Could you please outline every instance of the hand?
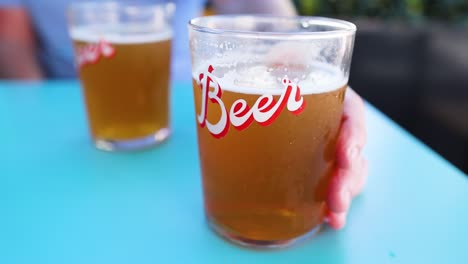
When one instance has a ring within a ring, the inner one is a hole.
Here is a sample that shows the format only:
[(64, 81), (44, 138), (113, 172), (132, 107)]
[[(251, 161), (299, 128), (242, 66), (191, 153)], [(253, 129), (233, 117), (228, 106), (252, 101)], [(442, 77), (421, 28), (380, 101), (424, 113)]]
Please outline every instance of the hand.
[(368, 166), (367, 161), (362, 157), (361, 152), (366, 142), (365, 115), (364, 104), (361, 98), (351, 88), (347, 88), (344, 104), (344, 111), (341, 123), (341, 129), (337, 143), (336, 155), (337, 163), (330, 182), (327, 199), (328, 213), (326, 220), (329, 226), (335, 229), (340, 229), (345, 225), (348, 210), (352, 201), (353, 197), (360, 193), (366, 182)]

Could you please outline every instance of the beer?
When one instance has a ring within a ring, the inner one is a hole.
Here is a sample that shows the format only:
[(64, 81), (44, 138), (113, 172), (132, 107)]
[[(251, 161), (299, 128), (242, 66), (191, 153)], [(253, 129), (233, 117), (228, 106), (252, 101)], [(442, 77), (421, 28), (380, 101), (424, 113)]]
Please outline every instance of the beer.
[[(320, 225), (326, 212), (325, 203), (328, 185), (335, 159), (335, 148), (342, 112), (347, 80), (340, 71), (319, 63), (312, 67), (308, 67), (310, 74), (301, 80), (291, 80), (284, 77), (281, 83), (276, 76), (270, 75), (268, 67), (257, 66), (241, 70), (247, 75), (241, 76), (235, 70), (227, 71), (220, 66), (216, 66), (216, 59), (212, 65), (200, 67), (194, 70), (193, 81), (199, 150), (204, 193), (205, 210), (208, 219), (220, 233), (240, 243), (263, 245), (274, 244), (280, 241), (287, 241), (304, 235)], [(296, 71), (307, 66), (295, 65)]]
[(241, 15), (219, 16), (193, 18), (189, 23), (189, 34), (192, 59), (192, 71), (200, 162), (206, 216), (210, 225), (216, 232), (230, 241), (249, 247), (276, 248), (289, 246), (312, 236), (319, 230), (327, 210), (326, 200), (329, 183), (335, 164), (335, 151), (342, 116), (343, 104), (349, 73), (356, 27), (351, 23), (334, 19), (311, 17), (269, 17), (253, 15)]
[(133, 28), (129, 31), (122, 32), (122, 27), (115, 34), (110, 30), (103, 34), (95, 33), (94, 28), (79, 27), (72, 29), (71, 33), (77, 57), (77, 64), (84, 93), (91, 133), (96, 140), (111, 141), (128, 141), (153, 136), (162, 131), (167, 134), (169, 127), (169, 82), (171, 39), (172, 34), (169, 29), (159, 33), (149, 32)]

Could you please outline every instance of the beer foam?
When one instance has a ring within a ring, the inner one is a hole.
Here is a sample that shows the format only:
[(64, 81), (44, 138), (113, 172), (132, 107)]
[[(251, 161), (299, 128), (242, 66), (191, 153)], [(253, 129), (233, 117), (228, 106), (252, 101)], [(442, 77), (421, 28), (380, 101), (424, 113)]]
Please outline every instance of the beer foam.
[(112, 30), (103, 30), (102, 28), (88, 27), (83, 26), (81, 27), (75, 27), (70, 30), (70, 36), (74, 41), (91, 42), (98, 42), (102, 39), (114, 44), (137, 44), (163, 41), (171, 39), (173, 34), (170, 28), (165, 29), (159, 32), (152, 32), (148, 30), (146, 31), (142, 29), (138, 30), (133, 29), (133, 30), (122, 31)]
[[(341, 70), (328, 64), (317, 62), (311, 63), (305, 68), (297, 72), (295, 77), (289, 76), (283, 72), (279, 73), (266, 66), (259, 65), (248, 67), (244, 67), (240, 70), (233, 67), (217, 67), (216, 61), (211, 65), (215, 68), (212, 74), (223, 90), (239, 93), (250, 94), (257, 94), (261, 95), (267, 93), (274, 95), (278, 95), (282, 93), (285, 88), (282, 82), (283, 78), (286, 78), (297, 84), (301, 89), (301, 94), (314, 94), (330, 92), (339, 89), (347, 84), (348, 79)], [(198, 81), (198, 74), (202, 73), (206, 74), (208, 66), (195, 67), (198, 69), (193, 73), (193, 78)], [(294, 72), (289, 72), (289, 75), (294, 75)]]

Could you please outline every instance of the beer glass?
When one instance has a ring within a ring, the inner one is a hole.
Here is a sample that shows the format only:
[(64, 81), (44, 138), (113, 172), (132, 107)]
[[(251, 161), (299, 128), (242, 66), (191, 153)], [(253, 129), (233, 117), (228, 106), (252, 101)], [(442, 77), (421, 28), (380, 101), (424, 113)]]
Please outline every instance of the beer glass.
[(189, 32), (192, 61), (192, 71), (198, 141), (204, 198), (205, 211), (208, 222), (215, 231), (229, 240), (250, 247), (283, 247), (308, 238), (318, 231), (326, 213), (326, 194), (330, 178), (335, 162), (335, 148), (339, 131), (353, 48), (356, 28), (352, 23), (334, 19), (314, 17), (281, 17), (246, 15), (233, 15), (195, 18), (189, 22)]
[(74, 2), (69, 9), (69, 33), (74, 45), (76, 62), (85, 100), (91, 134), (97, 148), (108, 151), (121, 150), (128, 150), (147, 147), (163, 141), (170, 135), (169, 99), (170, 61), (172, 30), (170, 22), (175, 7), (172, 3), (156, 4), (144, 4), (106, 1), (105, 2)]

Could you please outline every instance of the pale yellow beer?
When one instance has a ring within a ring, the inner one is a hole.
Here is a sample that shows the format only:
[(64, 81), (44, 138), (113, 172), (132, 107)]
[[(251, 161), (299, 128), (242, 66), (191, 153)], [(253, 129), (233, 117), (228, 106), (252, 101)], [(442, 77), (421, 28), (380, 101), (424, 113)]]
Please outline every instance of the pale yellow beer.
[(120, 150), (131, 150), (149, 147), (161, 142), (170, 136), (169, 90), (172, 29), (171, 21), (175, 8), (174, 3), (142, 3), (131, 1), (92, 1), (76, 1), (70, 4), (68, 11), (69, 31), (74, 47), (76, 64), (83, 90), (90, 130), (95, 146), (100, 149), (109, 151)]
[(318, 232), (327, 212), (326, 198), (330, 179), (334, 171), (336, 158), (335, 153), (342, 115), (356, 27), (348, 22), (334, 19), (315, 17), (284, 17), (249, 15), (216, 16), (193, 18), (189, 23), (189, 34), (192, 62), (192, 71), (201, 173), (202, 177), (205, 211), (209, 224), (217, 233), (231, 241), (248, 247), (275, 248), (288, 246), (311, 237)]
[(71, 34), (77, 56), (86, 56), (86, 51), (104, 41), (112, 48), (114, 53), (108, 57), (101, 55), (94, 61), (78, 60), (79, 74), (83, 89), (91, 132), (95, 139), (110, 141), (123, 141), (147, 137), (153, 135), (159, 131), (169, 130), (169, 80), (171, 44), (171, 32), (131, 34), (127, 35), (121, 34), (110, 34), (101, 36), (94, 34), (91, 28), (76, 28)]
[[(267, 125), (253, 121), (246, 127), (240, 130), (229, 124), (228, 131), (218, 138), (212, 135), (205, 125), (197, 125), (198, 140), (204, 193), (205, 209), (209, 221), (221, 230), (227, 230), (228, 236), (236, 238), (247, 238), (253, 241), (287, 241), (305, 234), (317, 227), (322, 223), (326, 213), (326, 198), (328, 186), (335, 160), (335, 148), (341, 120), (346, 86), (346, 80), (339, 71), (318, 67), (312, 71), (312, 75), (325, 76), (322, 83), (316, 81), (304, 80), (299, 83), (301, 95), (305, 101), (303, 110), (297, 114), (292, 113), (285, 108), (274, 121)], [(241, 77), (229, 72), (216, 75), (216, 60), (213, 65), (212, 86), (219, 85), (222, 89), (221, 102), (206, 100), (207, 122), (214, 123), (221, 119), (221, 103), (227, 111), (233, 108), (236, 100), (243, 100), (252, 108), (261, 96), (271, 94), (277, 103), (284, 88), (281, 83), (256, 81), (260, 67), (244, 71), (250, 72), (251, 82), (256, 88), (242, 86), (242, 80), (249, 79), (249, 75)], [(195, 74), (193, 82), (196, 114), (203, 111), (202, 83)], [(195, 72), (206, 74), (203, 68)], [(267, 66), (264, 70), (267, 76)]]

